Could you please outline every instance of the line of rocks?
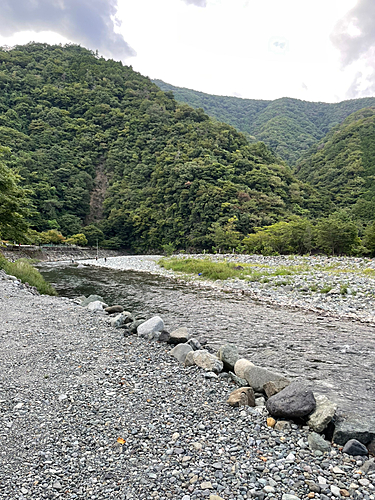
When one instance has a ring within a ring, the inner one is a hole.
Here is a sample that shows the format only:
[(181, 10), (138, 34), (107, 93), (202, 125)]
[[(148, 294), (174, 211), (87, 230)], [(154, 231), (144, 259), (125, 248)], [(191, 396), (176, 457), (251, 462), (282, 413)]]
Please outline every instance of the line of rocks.
[[(163, 318), (155, 316), (147, 320), (140, 316), (134, 316), (119, 305), (109, 306), (103, 302), (101, 297), (93, 295), (87, 298), (80, 298), (81, 305), (94, 312), (109, 315), (108, 322), (111, 327), (123, 329), (125, 337), (135, 335), (139, 338), (169, 345), (169, 354), (186, 368), (197, 367), (203, 370), (203, 377), (207, 380), (219, 380), (239, 386), (228, 395), (227, 404), (233, 407), (239, 407), (242, 416), (246, 416), (250, 410), (265, 420), (268, 429), (273, 429), (275, 439), (279, 432), (292, 429), (301, 429), (305, 436), (297, 441), (301, 450), (309, 450), (315, 457), (324, 460), (328, 457), (336, 456), (339, 449), (347, 464), (353, 460), (359, 466), (350, 485), (338, 480), (336, 485), (327, 480), (324, 475), (312, 476), (314, 480), (310, 480), (310, 471), (305, 482), (309, 488), (308, 498), (314, 498), (318, 493), (322, 499), (329, 497), (375, 498), (371, 493), (374, 488), (375, 472), (374, 458), (366, 460), (367, 455), (375, 455), (375, 420), (336, 414), (336, 405), (325, 396), (315, 393), (313, 387), (302, 380), (291, 382), (283, 375), (253, 364), (250, 360), (240, 358), (236, 346), (232, 344), (223, 345), (216, 353), (211, 349), (204, 338), (194, 338), (184, 326), (169, 332), (165, 330)], [(251, 488), (251, 496), (264, 499), (264, 495), (274, 496), (276, 484), (271, 479), (260, 492), (255, 488)], [(334, 479), (344, 478), (345, 473), (339, 466), (330, 467)], [(291, 452), (283, 461), (294, 463), (295, 455)], [(284, 493), (283, 500), (295, 500), (298, 496)], [(361, 477), (368, 472), (372, 480)], [(362, 492), (361, 487), (368, 488), (367, 492)], [(276, 472), (280, 471), (276, 465)]]

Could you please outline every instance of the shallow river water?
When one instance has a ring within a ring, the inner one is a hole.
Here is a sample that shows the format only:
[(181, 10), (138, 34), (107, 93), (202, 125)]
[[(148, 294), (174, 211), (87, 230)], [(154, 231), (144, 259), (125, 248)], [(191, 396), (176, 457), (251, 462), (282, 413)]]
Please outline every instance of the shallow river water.
[(79, 269), (73, 265), (60, 263), (54, 264), (42, 264), (39, 268), (45, 279), (54, 285), (60, 295), (73, 298), (81, 295), (98, 294), (110, 305), (119, 304), (134, 313), (144, 313), (148, 317), (160, 315), (169, 331), (180, 326), (186, 326), (193, 335), (205, 335), (211, 346), (217, 347), (227, 342), (236, 344), (241, 354), (258, 365), (276, 370), (292, 378), (300, 377), (309, 380), (316, 392), (325, 394), (339, 405), (339, 413), (355, 413), (371, 416), (375, 414), (375, 329), (359, 322), (319, 316), (317, 314), (266, 305), (255, 302), (246, 296), (224, 293), (217, 290), (201, 290), (172, 279), (148, 274), (91, 267)]

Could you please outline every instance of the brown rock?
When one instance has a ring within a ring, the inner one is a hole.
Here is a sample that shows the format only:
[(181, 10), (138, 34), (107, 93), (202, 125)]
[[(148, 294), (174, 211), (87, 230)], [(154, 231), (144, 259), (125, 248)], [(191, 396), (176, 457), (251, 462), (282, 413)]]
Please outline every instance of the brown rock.
[(306, 496), (311, 499), (311, 498), (315, 498), (315, 493), (313, 492), (311, 492)]
[(341, 496), (345, 497), (349, 497), (350, 496), (349, 492), (345, 489), (340, 489), (340, 492)]
[(240, 387), (242, 388), (235, 389), (230, 395), (227, 401), (229, 405), (234, 407), (243, 406), (250, 406), (255, 407), (255, 398), (253, 389), (250, 387)]
[(268, 418), (267, 419), (267, 425), (268, 427), (272, 427), (273, 429), (274, 425), (275, 427), (276, 421), (274, 418), (270, 417)]
[(121, 313), (125, 310), (124, 309), (121, 305), (115, 305), (107, 307), (103, 310), (109, 314)]
[(280, 379), (278, 380), (270, 381), (265, 384), (264, 383), (263, 390), (268, 398), (278, 393), (290, 384), (289, 380), (285, 379)]

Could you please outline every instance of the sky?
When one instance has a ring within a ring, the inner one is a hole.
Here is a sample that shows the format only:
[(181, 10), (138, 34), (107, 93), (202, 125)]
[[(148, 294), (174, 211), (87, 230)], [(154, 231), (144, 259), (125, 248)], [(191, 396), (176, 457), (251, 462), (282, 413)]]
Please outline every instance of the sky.
[(256, 99), (272, 99), (290, 97), (311, 101), (336, 102), (348, 99), (375, 95), (375, 0), (2, 0), (0, 19), (0, 45), (12, 46), (33, 41), (52, 43), (76, 43), (95, 51), (104, 57), (120, 60), (142, 74), (175, 85), (213, 94)]

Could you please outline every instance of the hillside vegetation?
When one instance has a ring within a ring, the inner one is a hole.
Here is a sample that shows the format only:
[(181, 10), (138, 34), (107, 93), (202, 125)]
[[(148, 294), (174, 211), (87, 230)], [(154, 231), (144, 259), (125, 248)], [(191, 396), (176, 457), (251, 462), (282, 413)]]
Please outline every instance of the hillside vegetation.
[(311, 149), (297, 165), (296, 172), (299, 178), (310, 183), (320, 191), (329, 194), (336, 207), (348, 210), (354, 219), (359, 220), (365, 223), (374, 220), (375, 208), (375, 107), (361, 110), (351, 115), (340, 125), (334, 128), (320, 141), (315, 145)]
[(249, 144), (244, 135), (228, 125), (211, 120), (204, 112), (177, 102), (171, 92), (164, 93), (148, 79), (119, 62), (108, 61), (81, 47), (70, 45), (64, 47), (35, 43), (0, 51), (0, 145), (11, 149), (5, 159), (5, 168), (21, 174), (23, 185), (32, 189), (29, 222), (33, 229), (45, 232), (59, 230), (66, 236), (77, 234), (94, 240), (100, 236), (106, 246), (123, 246), (138, 250), (159, 249), (168, 244), (178, 248), (211, 248), (214, 233), (224, 227), (245, 237), (254, 227), (267, 225), (299, 215), (315, 217), (329, 210), (330, 204), (306, 184), (296, 179), (287, 165), (279, 160), (261, 143)]
[(163, 91), (172, 91), (178, 101), (186, 103), (195, 108), (201, 108), (209, 115), (219, 120), (230, 124), (247, 135), (248, 139), (262, 141), (291, 166), (295, 165), (305, 152), (328, 133), (331, 128), (339, 124), (348, 116), (354, 112), (366, 107), (375, 106), (375, 98), (367, 98), (344, 101), (339, 103), (308, 102), (290, 98), (283, 98), (271, 101), (211, 95), (185, 88), (176, 87), (159, 80), (153, 80)]

